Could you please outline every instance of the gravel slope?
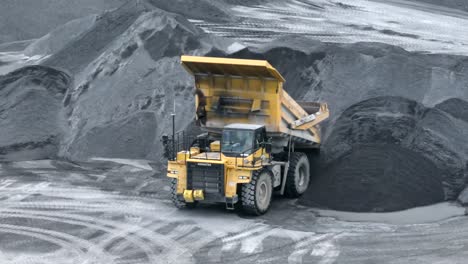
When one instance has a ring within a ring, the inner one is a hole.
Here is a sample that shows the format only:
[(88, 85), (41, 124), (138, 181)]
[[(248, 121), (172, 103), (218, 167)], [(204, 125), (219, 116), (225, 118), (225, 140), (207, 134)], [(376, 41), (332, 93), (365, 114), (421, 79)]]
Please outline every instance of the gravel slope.
[(47, 67), (39, 66), (32, 66), (23, 68), (4, 76), (0, 76), (0, 96), (2, 99), (0, 103), (0, 134), (2, 135), (0, 139), (0, 160), (16, 160), (50, 158), (56, 157), (65, 127), (65, 121), (62, 103), (63, 97), (70, 85), (72, 79), (67, 74)]
[(105, 10), (115, 8), (127, 1), (125, 0), (86, 0), (72, 1), (50, 0), (3, 0), (0, 12), (0, 43), (22, 40), (38, 38), (48, 33), (58, 26), (62, 25), (71, 20), (94, 14), (99, 14)]
[[(85, 160), (97, 155), (118, 158), (149, 158), (160, 159), (162, 155), (160, 137), (170, 129), (168, 111), (173, 108), (174, 102), (190, 113), (193, 104), (191, 79), (179, 65), (179, 54), (204, 54), (213, 48), (228, 50), (232, 42), (207, 35), (191, 24), (181, 16), (163, 11), (155, 7), (151, 1), (142, 1), (137, 4), (131, 2), (112, 12), (108, 12), (98, 19), (89, 29), (46, 60), (43, 64), (52, 67), (63, 69), (74, 74), (75, 87), (68, 92), (64, 101), (70, 126), (62, 145), (61, 155), (72, 159)], [(178, 129), (183, 129), (194, 117), (182, 111), (178, 118)], [(107, 144), (96, 144), (106, 138)]]

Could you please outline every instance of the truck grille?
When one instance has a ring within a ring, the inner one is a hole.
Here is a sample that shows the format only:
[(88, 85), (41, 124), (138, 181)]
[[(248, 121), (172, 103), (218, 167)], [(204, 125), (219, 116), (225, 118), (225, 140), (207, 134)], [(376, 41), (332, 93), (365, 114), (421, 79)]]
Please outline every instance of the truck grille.
[(188, 189), (197, 190), (203, 190), (205, 195), (205, 200), (224, 200), (224, 164), (217, 164), (198, 162), (188, 162), (187, 179), (187, 185)]

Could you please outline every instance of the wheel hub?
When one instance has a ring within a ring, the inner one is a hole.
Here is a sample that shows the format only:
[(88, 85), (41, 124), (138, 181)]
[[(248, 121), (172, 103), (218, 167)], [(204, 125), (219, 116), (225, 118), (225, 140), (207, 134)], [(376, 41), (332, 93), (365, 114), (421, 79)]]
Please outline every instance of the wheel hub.
[(267, 181), (264, 180), (258, 183), (260, 184), (257, 187), (257, 205), (261, 208), (263, 209), (268, 207), (269, 203), (269, 199), (271, 194), (271, 190), (269, 189)]
[(303, 186), (305, 181), (305, 170), (303, 166), (301, 166), (299, 170), (299, 180), (298, 184), (299, 186)]
[(302, 193), (307, 189), (309, 180), (308, 177), (307, 173), (308, 169), (307, 169), (306, 165), (302, 164), (298, 169), (297, 171), (297, 175), (295, 179), (296, 181), (297, 191), (300, 193)]

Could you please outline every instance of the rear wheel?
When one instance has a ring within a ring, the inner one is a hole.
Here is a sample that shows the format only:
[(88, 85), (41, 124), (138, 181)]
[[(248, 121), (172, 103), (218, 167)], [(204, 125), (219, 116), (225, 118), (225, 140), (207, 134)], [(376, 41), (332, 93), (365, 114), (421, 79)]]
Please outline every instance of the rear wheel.
[(180, 200), (177, 194), (177, 179), (173, 178), (171, 181), (171, 198), (176, 208), (182, 209), (186, 208), (191, 209), (196, 207), (197, 203), (196, 201), (193, 203), (188, 203), (183, 200)]
[(306, 191), (309, 186), (310, 180), (310, 164), (306, 154), (301, 152), (292, 152), (290, 158), (289, 163), (289, 167), (287, 177), (285, 189), (285, 196), (292, 198), (296, 198), (302, 195)]
[(271, 173), (267, 170), (260, 170), (253, 173), (252, 179), (250, 183), (242, 185), (242, 192), (241, 197), (242, 207), (244, 212), (250, 215), (261, 215), (267, 212), (271, 204), (273, 190), (273, 186)]

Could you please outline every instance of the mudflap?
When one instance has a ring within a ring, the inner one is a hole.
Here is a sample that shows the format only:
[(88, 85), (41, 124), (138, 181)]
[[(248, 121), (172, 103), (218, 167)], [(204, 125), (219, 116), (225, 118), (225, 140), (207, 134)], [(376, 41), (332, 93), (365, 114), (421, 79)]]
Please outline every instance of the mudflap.
[(238, 200), (238, 196), (237, 194), (235, 195), (231, 198), (227, 197), (225, 198), (226, 202), (226, 209), (229, 210), (234, 210), (235, 208), (235, 204), (238, 202), (239, 198)]

